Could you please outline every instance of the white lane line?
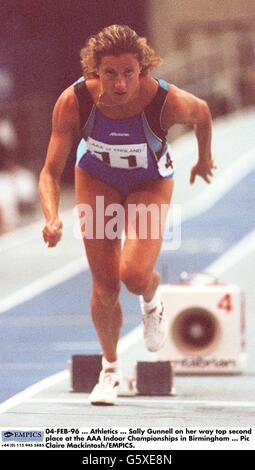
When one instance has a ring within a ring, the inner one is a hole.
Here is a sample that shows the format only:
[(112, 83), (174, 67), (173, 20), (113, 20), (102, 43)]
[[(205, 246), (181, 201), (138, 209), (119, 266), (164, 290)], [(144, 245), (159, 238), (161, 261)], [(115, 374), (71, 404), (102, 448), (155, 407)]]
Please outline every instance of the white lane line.
[[(213, 188), (209, 186), (197, 197), (183, 206), (182, 211), (182, 223), (189, 218), (193, 217), (206, 210), (219, 199), (235, 184), (255, 167), (255, 161), (254, 156), (255, 152), (255, 148), (239, 158), (232, 166), (222, 173), (215, 181)], [(54, 286), (70, 278), (84, 270), (89, 268), (85, 257), (74, 261), (39, 279), (33, 283), (21, 289), (0, 302), (0, 314), (16, 305), (29, 299), (49, 288)], [(230, 250), (230, 254), (226, 253), (226, 259), (221, 262), (223, 263), (232, 257), (232, 250)], [(75, 213), (73, 209), (65, 212), (67, 216)], [(235, 256), (238, 256), (238, 244), (234, 250)], [(164, 252), (164, 244), (161, 251)], [(217, 267), (217, 261), (216, 264), (213, 268)], [(168, 225), (171, 223), (168, 220)], [(37, 229), (37, 222), (35, 226)]]
[(82, 256), (81, 258), (77, 259), (58, 269), (44, 276), (25, 287), (12, 294), (5, 299), (0, 302), (0, 314), (4, 313), (10, 309), (32, 298), (48, 289), (49, 289), (69, 279), (83, 271), (88, 270), (88, 263), (86, 257)]
[[(185, 405), (197, 407), (230, 408), (240, 407), (243, 408), (255, 408), (255, 401), (224, 401), (220, 400), (216, 401), (212, 400), (182, 400), (176, 399), (170, 396), (169, 398), (164, 397), (160, 398), (145, 398), (142, 396), (136, 398), (132, 396), (133, 397), (118, 398), (118, 403), (126, 404), (125, 403), (138, 405), (147, 404), (151, 405), (153, 404), (168, 405), (169, 412), (174, 405)], [(25, 402), (37, 404), (80, 404), (89, 403), (88, 399), (86, 397), (82, 398), (70, 398), (66, 399), (50, 398), (45, 398), (38, 399), (34, 398), (28, 399), (27, 398)]]
[[(209, 186), (196, 197), (182, 206), (182, 223), (189, 218), (193, 217), (206, 210), (228, 191), (235, 184), (255, 167), (255, 161), (254, 156), (255, 152), (255, 148), (241, 156), (233, 165), (222, 172), (214, 182), (213, 187)], [(85, 257), (74, 261), (55, 271), (41, 278), (16, 292), (0, 302), (0, 314), (22, 302), (26, 301), (47, 289), (56, 285), (74, 276), (84, 270), (89, 268)], [(33, 238), (35, 231), (38, 232), (41, 225), (41, 221), (20, 229), (13, 234), (1, 237), (0, 242), (0, 251), (2, 251), (13, 248), (18, 245), (27, 242)], [(63, 219), (66, 227), (73, 225), (76, 209), (72, 208), (63, 213)], [(167, 226), (170, 226), (171, 212), (168, 218)], [(162, 247), (162, 253), (164, 250), (164, 243)], [(168, 249), (168, 244), (166, 244), (166, 249)]]
[(19, 405), (32, 397), (38, 393), (68, 378), (68, 370), (64, 370), (46, 378), (31, 386), (27, 388), (23, 391), (15, 395), (4, 402), (0, 406), (0, 414), (4, 413), (10, 409)]
[[(42, 219), (32, 223), (23, 227), (18, 228), (13, 232), (1, 235), (0, 240), (0, 253), (12, 249), (16, 248), (19, 246), (29, 242), (37, 237), (41, 233), (43, 226), (44, 222), (42, 217)], [(63, 222), (64, 228), (71, 226), (74, 222), (75, 212), (75, 206), (74, 208), (65, 210), (66, 211), (61, 212), (61, 218)]]
[[(44, 277), (9, 297), (0, 303), (0, 313), (7, 309), (11, 308), (21, 302), (26, 300), (59, 283), (70, 278), (88, 267), (84, 258), (77, 260), (58, 270)], [(19, 404), (30, 397), (63, 380), (68, 378), (68, 371), (65, 370), (43, 380), (12, 397), (0, 405), (0, 414)], [(119, 351), (122, 352), (135, 343), (141, 336), (141, 328), (139, 327), (127, 335), (127, 346), (124, 345), (126, 336), (122, 338), (123, 345), (119, 342)], [(226, 254), (208, 268), (212, 269), (212, 267), (220, 269), (222, 274), (226, 269), (224, 263), (221, 265), (220, 260), (230, 252), (227, 252)], [(243, 255), (238, 254), (238, 243), (233, 249), (236, 253), (236, 260), (240, 260)], [(24, 228), (23, 234), (28, 234), (31, 226)], [(37, 227), (41, 226), (41, 222), (37, 222), (33, 225), (37, 231)], [(237, 261), (231, 262), (231, 256), (228, 256), (232, 266)], [(52, 276), (53, 280), (52, 286), (49, 280)], [(247, 248), (243, 249), (243, 253), (247, 253)], [(73, 209), (65, 212), (73, 213)], [(148, 401), (152, 404), (152, 399)], [(22, 243), (26, 242), (23, 238)], [(12, 239), (15, 243), (15, 238)], [(248, 251), (249, 253), (250, 248), (249, 246)], [(61, 272), (63, 277), (61, 278)], [(240, 243), (244, 241), (243, 239)]]
[[(255, 242), (255, 229), (224, 255), (220, 257), (217, 261), (209, 266), (210, 272), (214, 272), (216, 274), (222, 274), (231, 266), (238, 263), (242, 258), (246, 256), (252, 251), (254, 251)], [(17, 394), (1, 404), (0, 405), (0, 414), (5, 412), (14, 407), (17, 406), (29, 398), (57, 383), (69, 377), (69, 372), (65, 370), (45, 379)], [(129, 333), (120, 339), (118, 347), (119, 354), (121, 354), (134, 345), (138, 343), (142, 336), (142, 331), (140, 326)], [(227, 403), (235, 403), (241, 406), (245, 406), (245, 403), (249, 406), (254, 406), (255, 402), (226, 402)], [(215, 403), (215, 406), (225, 402), (217, 402), (210, 402), (211, 404)], [(191, 401), (191, 403), (210, 403), (208, 402), (195, 402)], [(153, 403), (153, 399), (149, 399), (148, 402)], [(172, 402), (177, 404), (177, 399)]]
[(190, 201), (183, 205), (182, 212), (182, 221), (192, 218), (206, 211), (211, 207), (228, 192), (242, 179), (255, 169), (255, 146), (247, 152), (242, 154), (241, 154), (239, 158), (233, 162), (231, 166), (224, 170), (214, 179), (213, 184), (209, 185), (195, 197)]
[[(26, 401), (30, 399), (35, 395), (60, 382), (64, 380), (68, 380), (70, 375), (68, 370), (64, 370), (60, 372), (50, 376), (27, 388), (23, 391), (15, 395), (1, 404), (0, 405), (0, 414), (5, 412), (12, 408), (17, 406)], [(120, 339), (118, 347), (118, 350), (122, 353), (130, 347), (142, 336), (141, 328), (137, 327), (130, 333), (129, 333)]]
[[(227, 116), (219, 117), (214, 120), (213, 137), (213, 146), (215, 147), (226, 143), (233, 134), (241, 131), (242, 135), (246, 135), (248, 131), (253, 132), (255, 114), (253, 109), (247, 109), (245, 113), (242, 111), (237, 111)], [(172, 145), (174, 152), (178, 155), (175, 163), (180, 162), (188, 157), (196, 155), (197, 151), (197, 142), (193, 131), (190, 131), (183, 134), (173, 141)], [(228, 151), (227, 147), (224, 151), (224, 153)], [(225, 155), (219, 155), (223, 157)], [(240, 123), (242, 127), (240, 128)]]
[[(60, 382), (64, 380), (68, 380), (70, 374), (68, 370), (64, 370), (60, 372), (50, 376), (27, 388), (23, 391), (15, 395), (1, 404), (0, 405), (0, 414), (7, 412), (10, 409), (17, 406), (31, 398), (35, 395)], [(141, 336), (141, 330), (139, 326), (131, 332), (132, 334), (129, 333), (120, 339), (119, 343), (118, 348), (122, 353), (138, 340), (138, 337)]]
[(140, 324), (139, 326), (135, 328), (120, 339), (119, 341), (117, 351), (118, 349), (118, 354), (122, 355), (127, 349), (131, 348), (134, 344), (140, 342), (138, 341), (143, 339), (142, 328)]
[(213, 274), (217, 276), (222, 274), (228, 270), (250, 254), (255, 252), (255, 229), (250, 232), (239, 242), (231, 248), (224, 254), (217, 259), (206, 268), (205, 271)]
[[(217, 200), (230, 189), (242, 178), (248, 174), (255, 166), (255, 161), (254, 157), (255, 151), (254, 147), (247, 152), (241, 153), (239, 158), (233, 162), (230, 167), (228, 167), (215, 176), (212, 187), (209, 186), (193, 199), (185, 204), (183, 204), (183, 220), (203, 211), (210, 207)], [(43, 223), (43, 218), (27, 226), (18, 228), (13, 232), (0, 236), (0, 253), (4, 251), (9, 250), (28, 242), (33, 239), (36, 233), (40, 233)], [(192, 153), (191, 146), (196, 148), (196, 142), (193, 132), (185, 134), (175, 141), (173, 145), (174, 151), (178, 153), (177, 163), (179, 163), (181, 158), (186, 158), (187, 154)], [(61, 217), (66, 228), (74, 224), (77, 216), (75, 202), (73, 208), (61, 212)], [(215, 126), (214, 133), (214, 141), (223, 139), (226, 132), (226, 123), (220, 122)], [(231, 126), (239, 121), (243, 114), (234, 116), (228, 124)], [(201, 198), (201, 193), (204, 196)]]
[[(218, 176), (215, 177), (212, 184), (205, 187), (194, 197), (191, 200), (181, 204), (175, 205), (181, 208), (180, 223), (182, 224), (186, 221), (195, 217), (205, 212), (209, 209), (228, 192), (242, 179), (246, 177), (249, 173), (255, 169), (255, 146), (247, 152), (242, 154), (241, 154), (239, 158), (233, 162), (231, 166), (221, 171)], [(166, 223), (167, 228), (171, 227), (175, 224), (179, 225), (176, 213), (174, 213), (174, 203), (173, 208), (169, 210)], [(169, 244), (167, 243), (162, 245), (162, 252), (163, 252), (169, 249)]]
[[(64, 370), (60, 372), (52, 375), (25, 389), (25, 390), (15, 395), (1, 404), (0, 405), (0, 414), (5, 412), (12, 408), (17, 406), (31, 398), (35, 395), (60, 382), (64, 380), (68, 380), (70, 375), (69, 370)], [(120, 339), (118, 347), (118, 350), (122, 353), (135, 343), (142, 334), (140, 327), (134, 329), (131, 333), (129, 333)]]

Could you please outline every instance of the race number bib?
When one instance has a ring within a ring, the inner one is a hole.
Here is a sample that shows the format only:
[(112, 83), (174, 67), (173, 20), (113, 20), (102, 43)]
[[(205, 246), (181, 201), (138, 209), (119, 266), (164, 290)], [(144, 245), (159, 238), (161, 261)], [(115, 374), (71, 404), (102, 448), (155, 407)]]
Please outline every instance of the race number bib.
[(159, 173), (162, 177), (165, 177), (173, 175), (174, 171), (173, 163), (171, 158), (169, 146), (168, 146), (166, 151), (157, 162), (158, 169)]
[(147, 145), (146, 143), (130, 145), (126, 145), (106, 144), (96, 140), (89, 137), (87, 143), (89, 151), (99, 159), (103, 162), (111, 167), (130, 170), (138, 168), (148, 168), (147, 149)]

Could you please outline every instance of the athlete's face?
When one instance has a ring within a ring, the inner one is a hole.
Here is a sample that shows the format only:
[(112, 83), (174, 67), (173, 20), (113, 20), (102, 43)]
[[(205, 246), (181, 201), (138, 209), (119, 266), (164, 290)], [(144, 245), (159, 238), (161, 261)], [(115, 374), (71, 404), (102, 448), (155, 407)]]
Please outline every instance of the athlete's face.
[(139, 79), (141, 67), (135, 55), (130, 53), (122, 54), (118, 56), (111, 56), (111, 55), (103, 57), (98, 69), (99, 77), (103, 96), (102, 100), (109, 103), (124, 105), (133, 98), (134, 98), (139, 89)]

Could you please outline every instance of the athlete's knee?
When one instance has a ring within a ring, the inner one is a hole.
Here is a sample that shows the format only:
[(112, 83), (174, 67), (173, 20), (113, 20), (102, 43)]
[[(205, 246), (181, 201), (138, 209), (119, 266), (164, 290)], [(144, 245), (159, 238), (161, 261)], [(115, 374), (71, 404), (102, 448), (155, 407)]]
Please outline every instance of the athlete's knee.
[(150, 275), (143, 266), (136, 265), (134, 264), (133, 266), (123, 265), (121, 268), (120, 276), (122, 281), (126, 286), (129, 291), (135, 294), (139, 295), (143, 293), (147, 288), (150, 277)]
[(113, 284), (111, 285), (99, 285), (95, 286), (94, 285), (92, 302), (95, 302), (100, 304), (106, 307), (109, 307), (113, 305), (117, 302), (119, 295), (120, 288), (119, 284)]

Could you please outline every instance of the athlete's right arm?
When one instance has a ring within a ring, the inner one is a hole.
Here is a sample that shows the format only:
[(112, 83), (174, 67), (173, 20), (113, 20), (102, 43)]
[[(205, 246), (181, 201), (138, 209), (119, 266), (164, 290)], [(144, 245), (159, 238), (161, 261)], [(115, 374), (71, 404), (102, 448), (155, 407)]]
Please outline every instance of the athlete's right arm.
[(45, 163), (40, 175), (39, 182), (39, 192), (41, 205), (45, 218), (45, 225), (43, 229), (43, 238), (48, 247), (54, 247), (60, 241), (62, 234), (62, 223), (58, 214), (60, 194), (60, 184), (61, 178), (68, 156), (77, 137), (79, 132), (79, 118), (78, 105), (75, 94), (71, 86), (61, 94), (54, 107), (52, 121), (52, 131), (48, 147)]

